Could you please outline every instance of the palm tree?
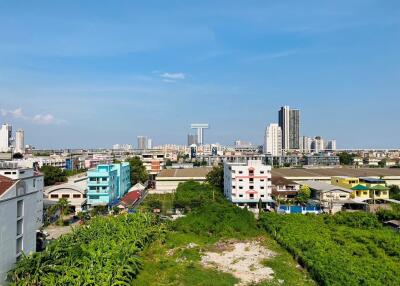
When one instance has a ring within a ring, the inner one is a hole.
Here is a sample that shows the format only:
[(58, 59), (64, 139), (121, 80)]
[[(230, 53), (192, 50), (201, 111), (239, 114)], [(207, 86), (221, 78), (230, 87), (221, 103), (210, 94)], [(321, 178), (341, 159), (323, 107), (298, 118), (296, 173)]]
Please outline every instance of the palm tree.
[(60, 198), (56, 205), (57, 211), (58, 209), (60, 213), (59, 222), (62, 224), (64, 221), (64, 215), (65, 215), (67, 211), (70, 206), (69, 201), (65, 198)]

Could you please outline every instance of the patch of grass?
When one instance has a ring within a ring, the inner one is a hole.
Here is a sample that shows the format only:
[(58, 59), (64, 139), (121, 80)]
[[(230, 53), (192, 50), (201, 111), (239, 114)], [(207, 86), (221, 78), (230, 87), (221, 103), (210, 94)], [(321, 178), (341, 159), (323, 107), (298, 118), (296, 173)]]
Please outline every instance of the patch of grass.
[(274, 279), (271, 281), (267, 281), (263, 282), (258, 286), (273, 286), (277, 285), (294, 286), (313, 286), (317, 285), (310, 277), (310, 276), (306, 270), (299, 268), (297, 263), (289, 253), (284, 249), (272, 238), (268, 235), (265, 235), (265, 239), (264, 244), (269, 250), (273, 251), (276, 255), (269, 259), (264, 260), (262, 263), (263, 265), (271, 268), (274, 272)]

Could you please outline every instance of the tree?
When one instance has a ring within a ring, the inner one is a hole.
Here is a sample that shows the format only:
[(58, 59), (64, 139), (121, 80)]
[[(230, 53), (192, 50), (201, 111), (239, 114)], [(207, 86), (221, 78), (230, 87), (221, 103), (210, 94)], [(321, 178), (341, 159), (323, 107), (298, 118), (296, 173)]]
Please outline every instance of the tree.
[(64, 220), (64, 215), (66, 215), (68, 210), (70, 206), (69, 202), (66, 198), (62, 198), (57, 202), (56, 207), (60, 214), (59, 219), (59, 224), (63, 224)]
[(346, 153), (348, 152), (343, 152), (338, 154), (340, 162), (340, 164), (345, 165), (352, 165), (354, 160), (354, 154)]
[(300, 189), (297, 196), (297, 201), (301, 204), (306, 204), (310, 198), (311, 196), (311, 191), (308, 185), (303, 185)]
[(400, 200), (400, 187), (396, 185), (391, 185), (389, 191), (389, 195), (391, 199)]
[(169, 159), (167, 159), (165, 165), (166, 166), (172, 166), (172, 161)]
[(149, 175), (145, 167), (139, 157), (134, 157), (127, 160), (128, 163), (129, 161), (131, 172), (131, 184), (134, 185), (140, 182), (140, 183), (144, 183), (149, 179)]
[(118, 215), (119, 214), (121, 210), (118, 206), (114, 206), (112, 209), (112, 211), (114, 215)]
[(40, 170), (44, 175), (44, 182), (45, 186), (50, 186), (60, 182), (66, 182), (67, 180), (67, 176), (65, 172), (61, 169), (57, 167), (51, 166), (43, 166)]
[(211, 185), (221, 190), (223, 190), (224, 184), (224, 169), (222, 165), (218, 165), (220, 166), (213, 167), (213, 168), (206, 176), (206, 182)]

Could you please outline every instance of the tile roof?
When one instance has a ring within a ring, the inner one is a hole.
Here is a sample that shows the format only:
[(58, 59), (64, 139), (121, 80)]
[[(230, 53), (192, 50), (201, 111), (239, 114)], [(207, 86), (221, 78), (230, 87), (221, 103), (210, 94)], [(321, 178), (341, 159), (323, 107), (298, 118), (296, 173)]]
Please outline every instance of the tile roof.
[(292, 181), (280, 176), (272, 176), (271, 180), (272, 184), (272, 185), (277, 186), (281, 186), (294, 185), (298, 185), (298, 184)]
[(121, 202), (127, 206), (130, 206), (134, 204), (141, 196), (141, 192), (139, 191), (132, 191), (128, 193), (121, 199)]
[(372, 177), (400, 176), (400, 168), (396, 169), (397, 168), (353, 168), (344, 167), (340, 168), (331, 168), (309, 169), (292, 168), (290, 169), (280, 168), (272, 169), (272, 176), (293, 177), (327, 177), (338, 176), (361, 177)]
[(7, 177), (0, 175), (0, 196), (4, 193), (15, 183), (14, 180), (11, 179)]

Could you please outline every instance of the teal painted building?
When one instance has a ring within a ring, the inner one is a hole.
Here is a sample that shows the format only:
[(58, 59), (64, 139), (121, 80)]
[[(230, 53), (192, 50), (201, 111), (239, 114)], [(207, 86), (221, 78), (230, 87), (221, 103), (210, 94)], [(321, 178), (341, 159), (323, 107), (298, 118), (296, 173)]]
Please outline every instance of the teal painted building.
[(130, 179), (130, 165), (126, 161), (119, 164), (99, 165), (94, 169), (89, 170), (87, 173), (87, 204), (92, 207), (98, 205), (106, 205), (110, 206), (117, 201), (127, 193), (131, 186)]

